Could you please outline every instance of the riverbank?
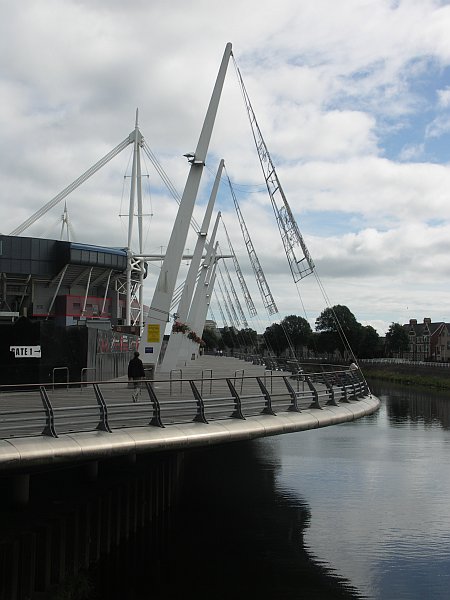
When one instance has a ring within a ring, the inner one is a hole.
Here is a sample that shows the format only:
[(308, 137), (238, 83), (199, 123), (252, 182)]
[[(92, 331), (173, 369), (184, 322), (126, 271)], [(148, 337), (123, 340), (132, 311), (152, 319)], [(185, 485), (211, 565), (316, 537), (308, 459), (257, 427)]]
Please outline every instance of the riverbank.
[(418, 365), (407, 365), (387, 363), (364, 363), (361, 366), (366, 377), (379, 380), (408, 385), (420, 386), (434, 389), (445, 390), (450, 390), (450, 368), (434, 366)]

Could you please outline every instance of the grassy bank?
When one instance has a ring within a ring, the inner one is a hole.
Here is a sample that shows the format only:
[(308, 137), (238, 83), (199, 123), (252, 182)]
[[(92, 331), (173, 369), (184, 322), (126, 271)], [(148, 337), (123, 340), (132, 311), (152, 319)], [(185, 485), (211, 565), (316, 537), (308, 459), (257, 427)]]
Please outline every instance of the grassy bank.
[(446, 389), (450, 390), (450, 369), (445, 368), (407, 365), (387, 364), (363, 364), (362, 367), (365, 376), (379, 380), (408, 385), (420, 386), (437, 389)]

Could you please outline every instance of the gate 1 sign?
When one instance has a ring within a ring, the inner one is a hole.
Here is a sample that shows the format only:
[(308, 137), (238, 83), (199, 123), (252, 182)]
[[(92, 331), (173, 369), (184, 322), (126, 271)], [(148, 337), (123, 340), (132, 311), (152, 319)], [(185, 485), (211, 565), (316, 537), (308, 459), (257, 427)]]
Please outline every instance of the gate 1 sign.
[(41, 358), (41, 345), (37, 346), (10, 346), (10, 351), (14, 352), (14, 356), (17, 358)]

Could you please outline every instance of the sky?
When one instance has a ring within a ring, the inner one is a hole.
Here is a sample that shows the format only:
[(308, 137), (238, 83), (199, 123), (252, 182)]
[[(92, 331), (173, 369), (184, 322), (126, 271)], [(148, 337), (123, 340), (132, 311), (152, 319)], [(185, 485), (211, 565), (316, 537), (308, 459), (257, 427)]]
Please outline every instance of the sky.
[[(225, 178), (215, 205), (222, 215), (257, 310), (249, 325), (258, 331), (289, 314), (305, 316), (312, 324), (328, 303), (347, 305), (359, 322), (385, 334), (391, 322), (406, 323), (411, 318), (450, 322), (449, 280), (450, 272), (450, 2), (442, 0), (259, 0), (126, 1), (108, 0), (0, 0), (2, 19), (0, 23), (0, 174), (2, 185), (0, 232), (7, 235), (133, 132), (137, 107), (140, 132), (180, 195), (190, 169), (184, 154), (195, 150), (226, 42), (232, 42), (234, 60), (239, 68), (263, 136), (285, 194), (316, 267), (316, 275), (293, 283), (256, 151), (233, 60), (229, 65), (194, 215), (200, 223), (219, 160), (223, 158), (255, 250), (279, 312), (270, 318), (262, 305)], [(123, 248), (127, 243), (129, 188), (132, 146), (128, 147), (67, 198), (67, 207), (75, 241)], [(160, 253), (166, 247), (178, 206), (147, 158), (143, 163), (145, 253)], [(22, 234), (60, 239), (63, 204), (59, 204)], [(145, 301), (150, 304), (160, 264), (151, 264), (145, 290)], [(218, 238), (224, 254), (229, 248), (221, 225)], [(213, 317), (223, 325), (216, 301), (212, 302)], [(190, 232), (185, 251), (195, 246), (195, 231)], [(188, 267), (182, 264), (180, 282)]]

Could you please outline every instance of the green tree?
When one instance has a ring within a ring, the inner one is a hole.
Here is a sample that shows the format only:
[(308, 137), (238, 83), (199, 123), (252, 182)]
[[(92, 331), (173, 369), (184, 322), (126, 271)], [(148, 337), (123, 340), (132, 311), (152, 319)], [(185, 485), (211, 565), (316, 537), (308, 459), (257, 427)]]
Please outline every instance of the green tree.
[(287, 339), (282, 327), (280, 323), (274, 323), (265, 329), (264, 338), (267, 349), (271, 352), (272, 350), (278, 357), (282, 351), (286, 349), (288, 345)]
[(343, 358), (345, 358), (346, 350), (348, 350), (348, 344), (352, 348), (356, 348), (361, 335), (361, 326), (347, 306), (341, 305), (336, 305), (330, 308), (328, 307), (320, 314), (315, 323), (316, 331), (326, 334), (326, 345), (330, 350), (327, 352), (338, 350)]
[(255, 352), (257, 345), (257, 332), (250, 328), (244, 328), (238, 331), (238, 337), (242, 348), (246, 348), (245, 349), (250, 352)]
[(296, 357), (301, 356), (303, 348), (308, 346), (310, 342), (312, 334), (312, 330), (310, 325), (307, 320), (302, 317), (294, 315), (289, 315), (284, 318), (281, 323), (283, 330), (293, 346)]
[(220, 343), (221, 339), (219, 335), (216, 332), (216, 331), (210, 328), (205, 328), (202, 335), (202, 338), (205, 343), (205, 350), (213, 350), (220, 347)]
[(409, 350), (409, 339), (408, 334), (401, 324), (392, 322), (386, 335), (386, 349), (389, 355), (397, 354), (401, 357), (405, 351)]
[(376, 330), (372, 326), (368, 325), (366, 326), (361, 326), (360, 332), (360, 336), (357, 348), (356, 347), (357, 354), (359, 358), (373, 358), (380, 355), (380, 337)]
[(241, 343), (238, 337), (236, 328), (232, 327), (226, 327), (221, 331), (222, 340), (225, 346), (230, 349), (236, 348), (236, 349), (240, 348)]

